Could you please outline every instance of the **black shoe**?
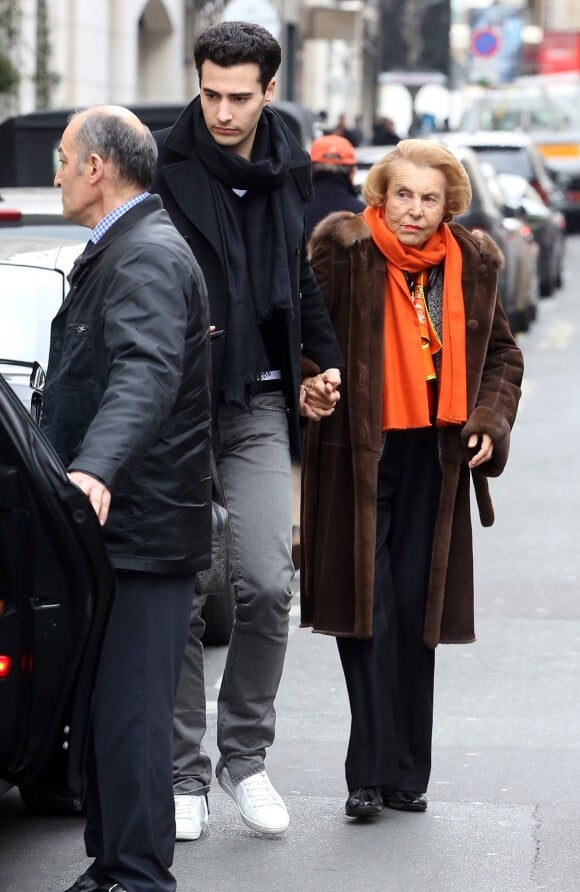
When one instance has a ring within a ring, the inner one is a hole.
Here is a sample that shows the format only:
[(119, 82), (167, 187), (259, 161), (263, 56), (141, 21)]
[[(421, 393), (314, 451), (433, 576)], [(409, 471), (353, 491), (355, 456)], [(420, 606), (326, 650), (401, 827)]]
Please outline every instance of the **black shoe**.
[(368, 817), (377, 815), (383, 810), (383, 801), (379, 787), (367, 787), (365, 788), (358, 788), (350, 792), (345, 807), (346, 815), (350, 817)]
[(85, 873), (79, 877), (75, 883), (64, 892), (125, 892), (123, 887), (111, 881), (107, 881), (101, 882), (94, 879), (89, 875)]
[(390, 808), (398, 810), (414, 812), (424, 812), (427, 808), (427, 799), (425, 795), (417, 792), (401, 791), (397, 791), (392, 793), (383, 794), (383, 800), (385, 805)]

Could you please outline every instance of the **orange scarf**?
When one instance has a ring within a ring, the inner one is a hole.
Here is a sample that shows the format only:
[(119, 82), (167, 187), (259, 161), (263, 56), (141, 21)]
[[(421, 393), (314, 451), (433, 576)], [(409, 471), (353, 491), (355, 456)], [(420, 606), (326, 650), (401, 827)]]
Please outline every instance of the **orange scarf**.
[(428, 389), (435, 385), (426, 381), (420, 324), (404, 273), (414, 275), (444, 261), (442, 320), (442, 346), (436, 420), (438, 426), (465, 423), (467, 416), (465, 329), (465, 315), (461, 281), (462, 269), (461, 251), (448, 226), (442, 223), (421, 249), (404, 246), (385, 224), (383, 208), (368, 207), (362, 212), (374, 242), (386, 259), (385, 317), (384, 332), (385, 353), (383, 399), (383, 430), (425, 427), (431, 425)]

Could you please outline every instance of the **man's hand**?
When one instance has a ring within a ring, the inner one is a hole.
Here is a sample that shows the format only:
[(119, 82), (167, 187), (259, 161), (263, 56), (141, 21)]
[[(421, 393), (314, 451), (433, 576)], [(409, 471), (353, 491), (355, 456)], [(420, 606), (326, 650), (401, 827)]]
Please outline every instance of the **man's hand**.
[(318, 421), (332, 414), (336, 404), (340, 397), (339, 388), (341, 381), (340, 370), (331, 368), (315, 376), (304, 378), (300, 390), (300, 414), (312, 420)]
[(81, 471), (71, 471), (68, 475), (69, 479), (87, 496), (96, 514), (101, 525), (104, 525), (107, 519), (111, 500), (111, 494), (107, 487), (97, 479)]
[(490, 435), (485, 434), (472, 434), (469, 438), (467, 445), (469, 449), (476, 449), (481, 438), (480, 449), (475, 453), (468, 463), (468, 468), (473, 469), (486, 462), (492, 458), (494, 446)]

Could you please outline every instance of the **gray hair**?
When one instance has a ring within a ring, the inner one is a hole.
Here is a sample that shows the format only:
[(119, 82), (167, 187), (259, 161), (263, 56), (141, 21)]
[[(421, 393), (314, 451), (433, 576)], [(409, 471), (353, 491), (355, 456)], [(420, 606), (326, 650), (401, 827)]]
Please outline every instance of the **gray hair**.
[(157, 145), (149, 129), (144, 124), (142, 129), (134, 126), (131, 122), (119, 115), (100, 108), (78, 112), (70, 116), (69, 123), (81, 114), (83, 119), (76, 134), (75, 141), (79, 148), (79, 165), (83, 165), (93, 151), (105, 160), (111, 160), (121, 180), (149, 191), (154, 178), (157, 158)]

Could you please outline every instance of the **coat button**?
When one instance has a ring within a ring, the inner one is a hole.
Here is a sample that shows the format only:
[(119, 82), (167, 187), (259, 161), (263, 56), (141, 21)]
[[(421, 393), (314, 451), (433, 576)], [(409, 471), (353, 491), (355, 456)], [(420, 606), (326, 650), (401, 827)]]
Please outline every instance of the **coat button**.
[(467, 328), (473, 331), (477, 330), (479, 327), (479, 323), (477, 319), (472, 318), (467, 321)]

